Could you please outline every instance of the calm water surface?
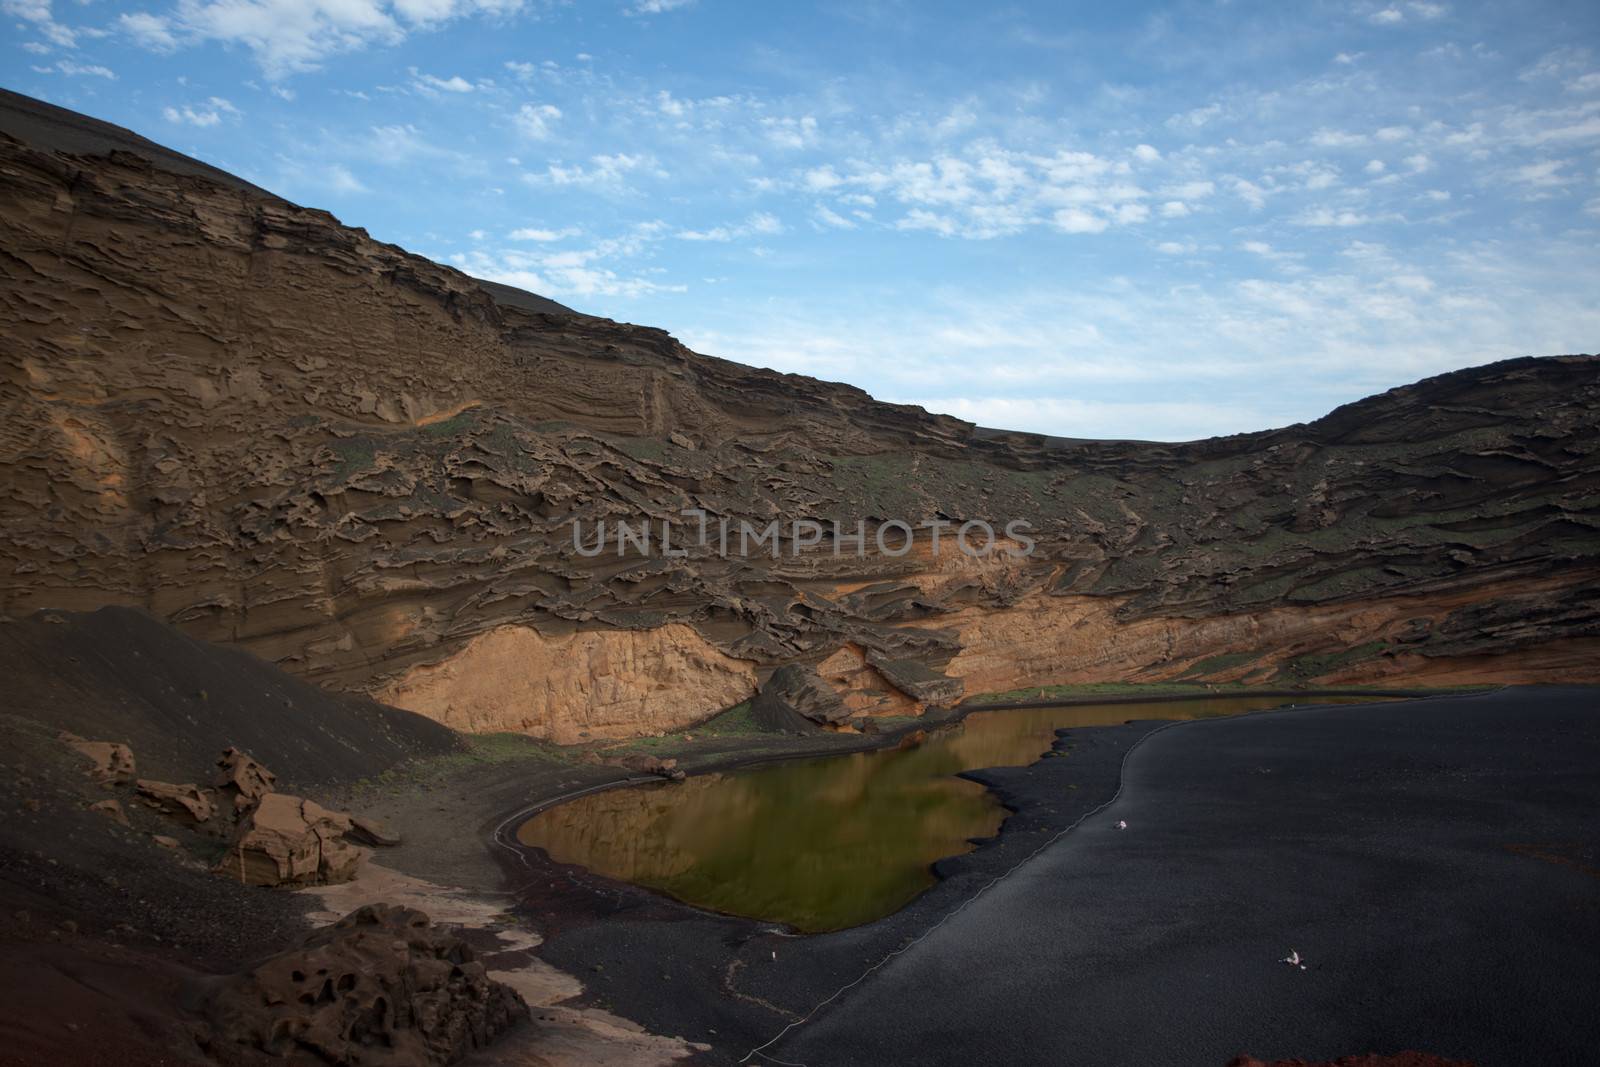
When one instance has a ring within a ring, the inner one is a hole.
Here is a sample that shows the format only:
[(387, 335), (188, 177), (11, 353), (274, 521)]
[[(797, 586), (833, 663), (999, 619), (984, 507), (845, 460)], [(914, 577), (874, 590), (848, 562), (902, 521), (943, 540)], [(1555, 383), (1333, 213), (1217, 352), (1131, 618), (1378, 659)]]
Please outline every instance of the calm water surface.
[[(578, 864), (607, 877), (647, 886), (699, 907), (793, 926), (807, 932), (841, 929), (892, 914), (935, 882), (930, 867), (936, 860), (972, 850), (970, 839), (994, 835), (1007, 813), (983, 786), (952, 777), (965, 770), (1032, 763), (1050, 749), (1057, 728), (1112, 725), (1133, 719), (1191, 719), (1224, 716), (1282, 706), (1286, 698), (1229, 696), (1179, 701), (1107, 704), (974, 712), (961, 723), (933, 734), (919, 747), (794, 760), (736, 772), (693, 777), (682, 783), (621, 788), (582, 797), (537, 814), (517, 830), (521, 843), (545, 849), (556, 861)], [(1351, 703), (1373, 699), (1316, 697), (1300, 702)]]

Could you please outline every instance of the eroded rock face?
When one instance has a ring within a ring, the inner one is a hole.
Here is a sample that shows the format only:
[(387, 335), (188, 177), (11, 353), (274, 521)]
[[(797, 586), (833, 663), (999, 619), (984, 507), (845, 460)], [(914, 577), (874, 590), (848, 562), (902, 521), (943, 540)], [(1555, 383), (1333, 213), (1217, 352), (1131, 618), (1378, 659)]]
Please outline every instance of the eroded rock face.
[(310, 800), (286, 794), (272, 793), (264, 794), (240, 821), (228, 851), (215, 867), (216, 872), (256, 886), (295, 886), (338, 883), (350, 880), (367, 853), (344, 840), (353, 827), (349, 815), (328, 810)]
[(550, 639), (528, 627), (504, 627), (474, 639), (459, 653), (438, 666), (417, 666), (375, 694), (386, 703), (422, 713), (466, 732), (518, 731), (564, 744), (593, 739), (611, 739), (680, 728), (751, 696), (756, 690), (754, 665), (723, 653), (689, 626), (674, 622), (653, 630), (585, 632)]
[(488, 1045), (500, 1034), (528, 1017), (528, 1006), (517, 992), (487, 977), (483, 965), (462, 939), (433, 926), (422, 911), (383, 904), (365, 906), (248, 972), (225, 980), (208, 996), (205, 1009), (212, 1047), (242, 1046), (299, 1063), (358, 1064), (386, 1067), (430, 1067), (452, 1063)]
[[(518, 730), (563, 742), (677, 729), (751, 695), (769, 671), (795, 663), (824, 671), (856, 717), (905, 713), (952, 695), (1062, 681), (1142, 678), (1594, 680), (1600, 641), (1600, 571), (1600, 359), (1518, 359), (1426, 379), (1286, 429), (1183, 444), (1067, 440), (989, 431), (840, 386), (700, 357), (661, 332), (529, 303), (253, 189), (127, 155), (80, 157), (0, 137), (0, 316), (7, 338), (0, 397), (10, 414), (0, 445), (0, 613), (136, 604), (198, 636), (234, 642), (317, 682), (369, 692), (467, 730)], [(689, 544), (684, 508), (759, 527), (803, 518), (868, 524), (864, 556), (829, 537), (798, 556)], [(1034, 553), (973, 560), (952, 547), (965, 519), (1030, 522)], [(878, 547), (876, 525), (890, 516), (912, 523), (951, 520), (938, 556), (924, 537), (904, 556)], [(648, 521), (655, 548), (584, 554), (600, 523)], [(677, 521), (671, 554), (660, 547), (660, 523)]]

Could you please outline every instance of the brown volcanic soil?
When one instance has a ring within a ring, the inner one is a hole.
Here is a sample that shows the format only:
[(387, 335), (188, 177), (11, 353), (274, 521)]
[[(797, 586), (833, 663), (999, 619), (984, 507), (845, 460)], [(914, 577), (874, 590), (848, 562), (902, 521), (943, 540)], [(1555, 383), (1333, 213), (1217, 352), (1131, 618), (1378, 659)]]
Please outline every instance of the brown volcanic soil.
[[(1600, 360), (1584, 356), (1519, 359), (1431, 378), (1282, 430), (1183, 444), (1081, 441), (988, 431), (838, 385), (739, 366), (690, 352), (662, 331), (550, 311), (239, 183), (89, 120), (10, 96), (1, 112), (0, 315), (8, 335), (0, 393), (11, 415), (0, 434), (0, 610), (19, 618), (40, 610), (135, 605), (195, 636), (236, 643), (301, 676), (372, 693), (471, 730), (517, 729), (563, 740), (630, 736), (683, 726), (748, 695), (775, 666), (855, 658), (835, 681), (867, 715), (919, 706), (891, 677), (951, 675), (973, 692), (1065, 681), (1191, 678), (1343, 682), (1377, 677), (1524, 681), (1593, 678), (1600, 641)], [(834, 558), (827, 543), (797, 559), (577, 555), (572, 522), (673, 517), (688, 506), (734, 520), (1029, 519), (1040, 547), (1024, 564), (932, 556)]]

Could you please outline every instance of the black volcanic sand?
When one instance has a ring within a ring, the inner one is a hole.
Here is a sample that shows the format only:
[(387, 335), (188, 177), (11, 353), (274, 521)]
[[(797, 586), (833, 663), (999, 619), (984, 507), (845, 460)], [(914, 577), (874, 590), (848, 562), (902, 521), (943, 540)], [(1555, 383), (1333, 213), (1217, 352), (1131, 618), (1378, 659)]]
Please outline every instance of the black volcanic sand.
[[(588, 1002), (609, 1006), (651, 1029), (713, 1044), (707, 1062), (734, 1062), (891, 952), (932, 927), (989, 882), (1122, 790), (1122, 795), (764, 1052), (779, 1060), (811, 1064), (951, 1063), (1221, 1064), (1236, 1053), (1316, 1058), (1416, 1048), (1488, 1064), (1594, 1062), (1592, 1014), (1600, 983), (1600, 691), (1578, 687), (1522, 687), (1484, 695), (1274, 712), (1235, 718), (1062, 731), (1056, 747), (1071, 754), (1018, 768), (976, 773), (1016, 812), (992, 843), (940, 866), (944, 880), (895, 916), (850, 931), (799, 938), (741, 919), (713, 916), (548, 860), (537, 850), (499, 850), (545, 940), (539, 954), (585, 980)], [(1278, 962), (1292, 949), (1310, 960), (1305, 971)]]
[(139, 777), (208, 784), (221, 750), (234, 745), (262, 762), (278, 776), (277, 789), (291, 792), (330, 787), (379, 773), (403, 761), (449, 754), (462, 748), (456, 733), (435, 721), (355, 695), (332, 692), (292, 676), (249, 652), (193, 639), (141, 612), (130, 608), (108, 607), (91, 612), (46, 611), (0, 624), (0, 678), (5, 678), (4, 711), (94, 740), (127, 743), (134, 752)]
[[(1219, 1063), (1241, 1050), (1269, 1059), (1417, 1048), (1483, 1064), (1594, 1064), (1600, 975), (1600, 697), (1593, 690), (1541, 688), (1454, 699), (1289, 712), (1193, 724), (1155, 734), (1129, 759), (1119, 800), (769, 1053), (786, 1060), (815, 1063)], [(1305, 971), (1277, 962), (1292, 949), (1310, 961)]]

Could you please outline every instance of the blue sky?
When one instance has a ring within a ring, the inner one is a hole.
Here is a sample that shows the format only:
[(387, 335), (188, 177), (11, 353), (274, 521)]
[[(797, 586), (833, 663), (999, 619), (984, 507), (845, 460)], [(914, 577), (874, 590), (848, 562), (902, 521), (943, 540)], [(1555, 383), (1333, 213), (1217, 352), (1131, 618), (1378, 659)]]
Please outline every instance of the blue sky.
[(695, 0), (615, 0), (562, 4), (525, 0), (2, 0), (6, 86), (111, 120), (429, 257), (549, 295), (583, 311), (666, 328), (700, 352), (859, 385), (877, 395), (994, 425), (1065, 435), (1178, 439), (1280, 426), (1425, 375), (1514, 355), (1597, 350), (1600, 338), (1600, 4), (1359, 0), (1342, 3), (1021, 4), (854, 2), (786, 5)]

